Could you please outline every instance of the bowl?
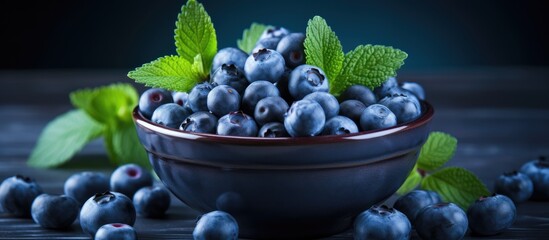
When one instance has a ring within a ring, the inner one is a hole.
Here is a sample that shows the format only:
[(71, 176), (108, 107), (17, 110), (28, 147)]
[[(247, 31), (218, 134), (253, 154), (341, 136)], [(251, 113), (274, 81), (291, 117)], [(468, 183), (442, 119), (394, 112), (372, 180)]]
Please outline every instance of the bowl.
[(139, 138), (147, 152), (154, 171), (171, 192), (188, 206), (201, 212), (220, 210), (230, 213), (238, 221), (241, 237), (270, 239), (293, 238), (298, 239), (328, 236), (344, 231), (351, 226), (355, 216), (373, 205), (386, 199), (396, 192), (414, 166), (420, 149), (428, 136), (434, 109), (428, 102), (422, 102), (423, 114), (416, 120), (385, 129), (344, 135), (289, 138), (265, 138), (225, 136), (187, 132), (168, 128), (154, 123), (142, 116), (136, 107), (132, 113)]

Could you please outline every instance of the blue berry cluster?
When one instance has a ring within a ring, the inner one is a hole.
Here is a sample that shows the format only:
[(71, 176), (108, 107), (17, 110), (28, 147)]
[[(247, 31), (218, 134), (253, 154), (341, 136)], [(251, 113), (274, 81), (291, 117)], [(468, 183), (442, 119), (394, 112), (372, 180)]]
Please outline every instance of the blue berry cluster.
[(170, 206), (171, 199), (169, 192), (165, 188), (153, 185), (153, 179), (150, 172), (133, 163), (118, 167), (108, 178), (104, 173), (87, 171), (74, 174), (65, 181), (64, 188), (64, 195), (56, 195), (43, 193), (42, 188), (33, 179), (19, 175), (5, 179), (0, 186), (0, 212), (16, 217), (30, 217), (43, 228), (52, 229), (65, 229), (71, 227), (77, 218), (84, 233), (88, 234), (96, 239), (136, 239), (136, 232), (132, 227), (138, 215), (149, 218), (155, 218), (162, 217)]
[(338, 135), (385, 128), (412, 121), (421, 115), (421, 102), (425, 97), (424, 89), (418, 84), (410, 82), (397, 83), (396, 78), (390, 78), (381, 86), (373, 90), (361, 85), (352, 85), (337, 98), (329, 93), (329, 80), (323, 70), (318, 67), (305, 64), (305, 55), (303, 43), (306, 36), (302, 33), (293, 33), (282, 27), (270, 27), (265, 30), (257, 42), (253, 51), (249, 54), (239, 49), (230, 47), (219, 50), (213, 60), (209, 80), (195, 85), (189, 93), (168, 91), (156, 88), (149, 89), (142, 94), (139, 101), (139, 109), (143, 116), (158, 124), (185, 131), (236, 136), (259, 137), (299, 137), (325, 135)]
[(499, 176), (495, 182), (495, 192), (509, 197), (513, 202), (518, 203), (525, 201), (529, 199), (541, 201), (545, 201), (549, 200), (549, 162), (543, 155), (535, 159), (527, 162), (517, 171), (505, 173)]
[(423, 190), (414, 190), (398, 198), (392, 208), (374, 206), (358, 215), (354, 224), (354, 239), (410, 239), (411, 232), (413, 226), (418, 235), (423, 239), (458, 240), (464, 237), (469, 229), (476, 235), (494, 235), (502, 232), (514, 223), (516, 216), (516, 209), (512, 200), (504, 195), (495, 194), (491, 196), (482, 197), (477, 200), (465, 211), (455, 204), (443, 202), (440, 196), (435, 192)]

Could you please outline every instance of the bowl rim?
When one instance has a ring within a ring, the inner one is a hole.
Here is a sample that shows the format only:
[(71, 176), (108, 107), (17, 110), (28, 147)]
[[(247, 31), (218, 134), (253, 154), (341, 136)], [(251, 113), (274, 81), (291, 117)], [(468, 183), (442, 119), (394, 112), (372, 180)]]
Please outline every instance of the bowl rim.
[(247, 145), (303, 145), (308, 144), (331, 143), (369, 139), (381, 137), (416, 128), (426, 124), (433, 118), (434, 113), (434, 109), (432, 105), (425, 101), (421, 101), (423, 111), (420, 117), (412, 121), (404, 123), (388, 128), (373, 130), (363, 131), (355, 133), (340, 135), (332, 135), (308, 137), (286, 137), (270, 138), (254, 137), (232, 136), (203, 133), (190, 132), (167, 127), (153, 122), (144, 117), (139, 111), (139, 106), (135, 107), (132, 112), (133, 121), (136, 125), (156, 133), (173, 137), (192, 140), (216, 143)]

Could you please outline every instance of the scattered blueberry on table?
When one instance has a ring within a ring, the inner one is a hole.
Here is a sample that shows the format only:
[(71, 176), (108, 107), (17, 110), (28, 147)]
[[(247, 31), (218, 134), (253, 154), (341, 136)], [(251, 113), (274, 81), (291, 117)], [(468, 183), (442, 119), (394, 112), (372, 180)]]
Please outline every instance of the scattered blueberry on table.
[(52, 229), (65, 229), (71, 226), (78, 216), (80, 208), (80, 203), (73, 198), (65, 195), (58, 195), (42, 194), (35, 198), (32, 204), (31, 211), (34, 222), (45, 228)]
[(81, 209), (79, 216), (80, 225), (84, 233), (94, 236), (99, 228), (104, 225), (110, 223), (123, 223), (131, 226), (135, 223), (136, 217), (136, 211), (132, 201), (125, 195), (121, 193), (107, 191), (109, 192), (99, 193), (89, 198), (85, 203)]
[(136, 164), (125, 164), (115, 169), (111, 176), (110, 181), (110, 190), (112, 191), (119, 192), (130, 198), (132, 198), (135, 192), (139, 190), (140, 188), (153, 185), (153, 179), (151, 173), (147, 170)]
[(358, 215), (354, 222), (354, 230), (353, 235), (355, 240), (380, 239), (405, 240), (410, 238), (412, 229), (411, 224), (407, 217), (402, 213), (395, 209), (384, 206), (374, 206)]
[(494, 235), (502, 232), (514, 223), (516, 216), (516, 207), (511, 199), (504, 195), (494, 194), (493, 196), (481, 197), (472, 204), (467, 211), (467, 215), (469, 223), (469, 228), (475, 233), (479, 235)]
[(98, 229), (96, 234), (94, 240), (136, 240), (137, 236), (135, 229), (131, 226), (127, 224), (121, 223), (110, 223), (102, 226)]
[(432, 204), (421, 209), (418, 213), (414, 221), (414, 225), (417, 233), (422, 239), (441, 240), (458, 240), (464, 237), (468, 228), (468, 219), (466, 213), (458, 206), (452, 203), (439, 203), (435, 204)]
[(108, 191), (110, 189), (110, 185), (109, 178), (104, 174), (99, 172), (85, 171), (71, 175), (65, 182), (64, 185), (64, 194), (73, 198), (78, 201), (78, 202), (81, 207), (90, 197), (97, 193)]
[(196, 225), (193, 231), (193, 238), (196, 240), (234, 240), (238, 239), (239, 231), (238, 223), (236, 221), (231, 215), (223, 211), (219, 210), (207, 213), (201, 216)]
[(34, 199), (39, 195), (43, 193), (42, 188), (32, 179), (25, 176), (18, 175), (5, 179), (0, 186), (0, 212), (4, 212), (9, 214), (15, 217), (31, 217), (31, 207)]

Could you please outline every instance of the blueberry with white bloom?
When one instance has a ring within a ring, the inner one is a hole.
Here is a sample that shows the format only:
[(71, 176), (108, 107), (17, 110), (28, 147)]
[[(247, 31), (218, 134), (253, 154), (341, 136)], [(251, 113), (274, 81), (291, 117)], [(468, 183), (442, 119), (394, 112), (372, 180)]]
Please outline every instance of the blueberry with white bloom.
[(386, 106), (379, 104), (372, 104), (364, 109), (361, 115), (360, 119), (360, 123), (361, 129), (365, 131), (370, 130), (380, 129), (392, 127), (397, 124), (396, 116)]
[(64, 195), (60, 195), (40, 194), (33, 202), (31, 209), (32, 217), (35, 223), (39, 224), (42, 227), (52, 229), (65, 229), (71, 226), (77, 217), (80, 209), (80, 205), (74, 198)]
[(294, 102), (286, 114), (285, 113), (284, 125), (288, 133), (293, 137), (309, 137), (319, 135), (322, 131), (324, 127), (325, 121), (325, 115), (323, 110), (321, 106), (317, 102), (310, 100), (305, 99)]
[(347, 134), (356, 133), (358, 132), (358, 128), (354, 121), (344, 116), (335, 116), (326, 121), (324, 128), (322, 132), (322, 135), (340, 135)]
[(19, 175), (18, 175), (5, 179), (0, 186), (0, 212), (7, 213), (15, 217), (31, 217), (31, 206), (34, 199), (43, 192), (41, 187), (31, 178)]
[(276, 83), (280, 79), (284, 73), (285, 69), (285, 65), (284, 58), (279, 53), (274, 50), (270, 49), (262, 48), (252, 53), (247, 59), (244, 68), (244, 72), (247, 79), (250, 83), (260, 80), (264, 80), (268, 81), (272, 83)]
[(292, 97), (297, 100), (300, 100), (307, 95), (313, 92), (329, 92), (329, 84), (328, 79), (322, 69), (314, 66), (305, 64), (297, 67), (291, 72), (289, 79), (288, 85), (288, 89)]

